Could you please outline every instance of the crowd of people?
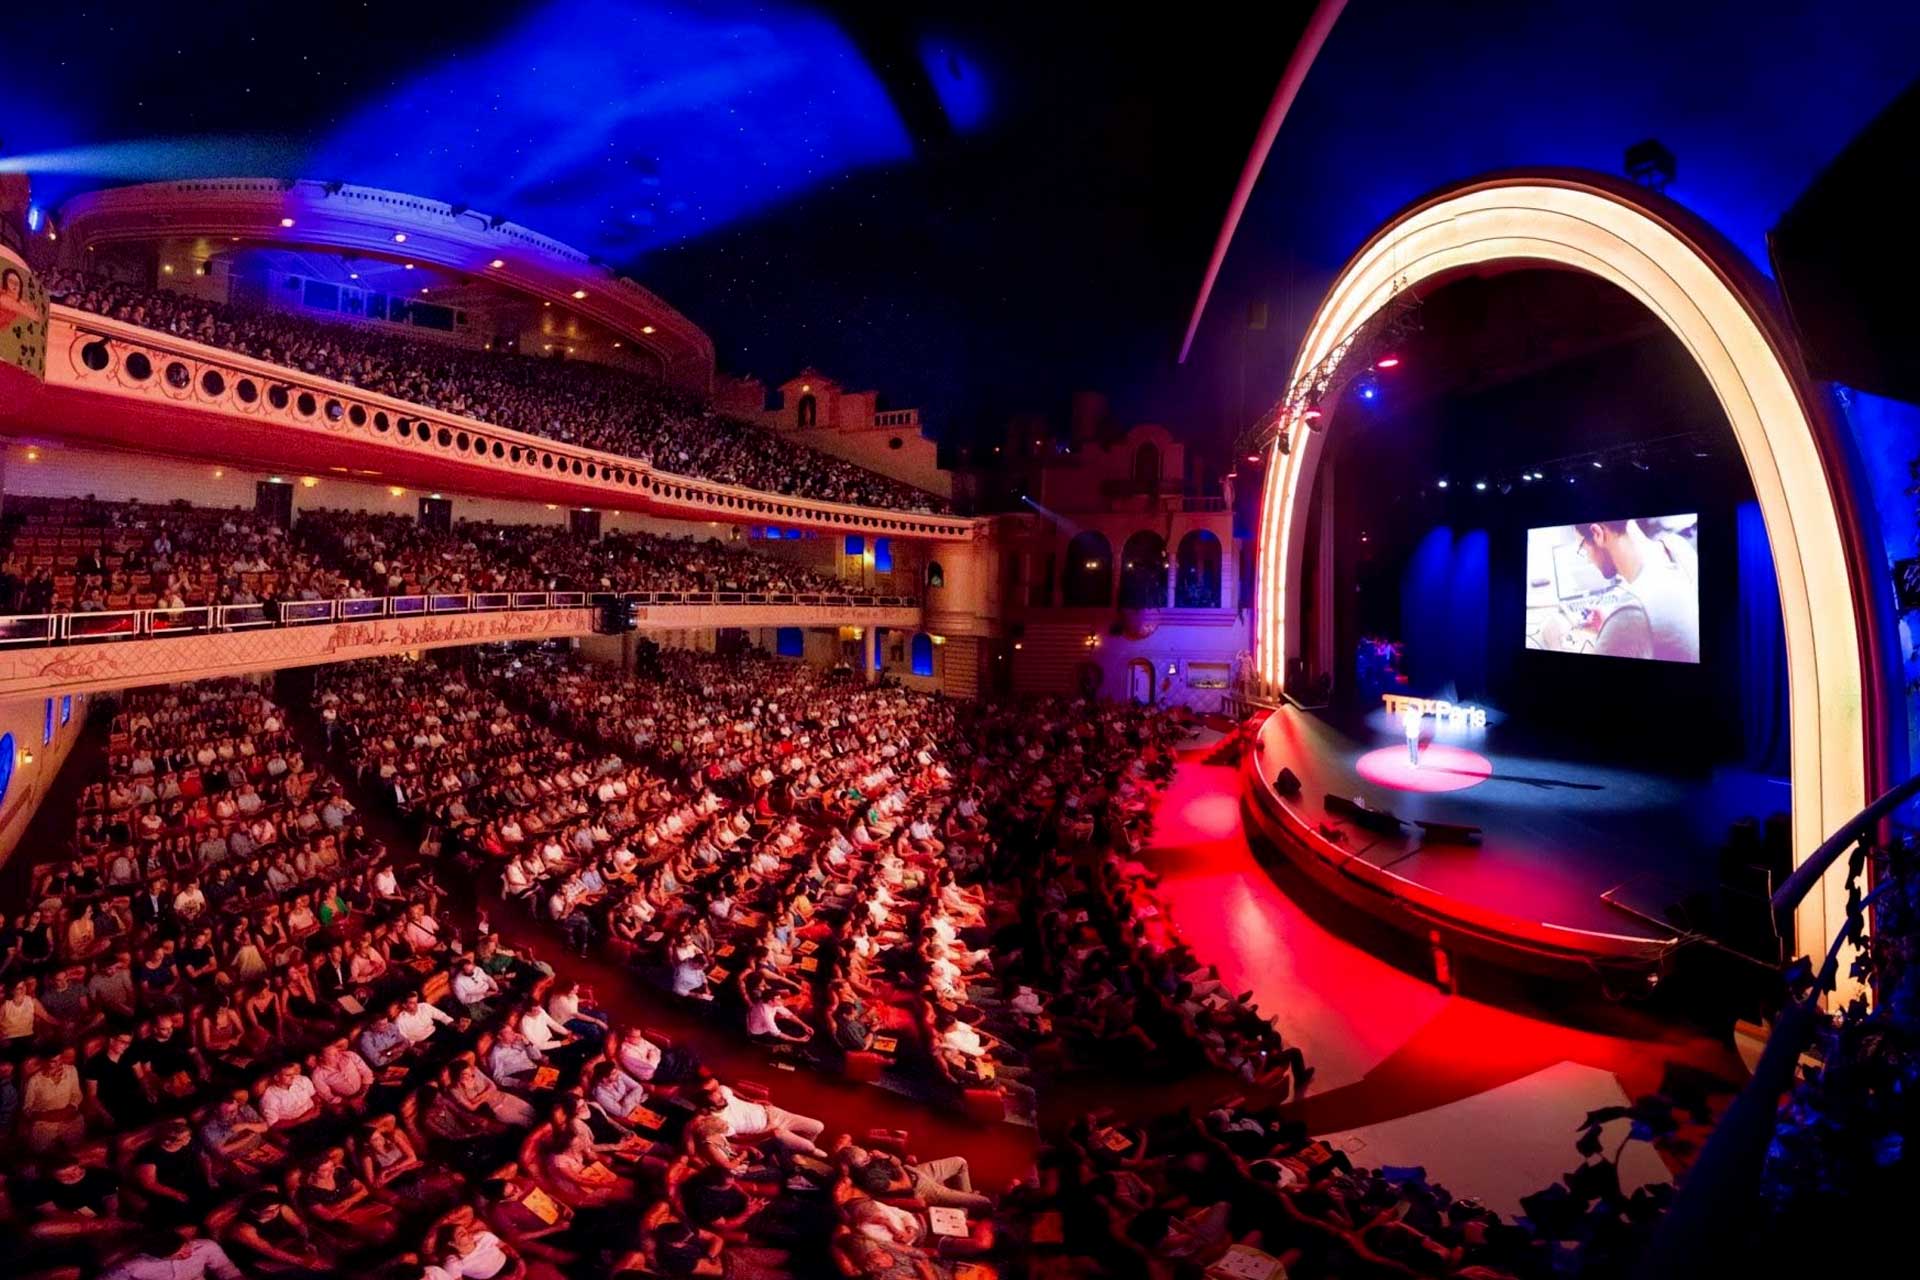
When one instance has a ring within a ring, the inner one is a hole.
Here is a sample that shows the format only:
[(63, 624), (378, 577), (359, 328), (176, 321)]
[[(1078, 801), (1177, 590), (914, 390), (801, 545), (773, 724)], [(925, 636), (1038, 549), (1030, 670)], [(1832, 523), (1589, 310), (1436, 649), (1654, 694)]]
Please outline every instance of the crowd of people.
[(1160, 908), (1137, 852), (1181, 728), (1172, 718), (1121, 707), (1087, 711), (1061, 701), (993, 710), (829, 677), (777, 660), (651, 650), (630, 674), (538, 651), (500, 654), (474, 668), (394, 661), (334, 669), (319, 695), (353, 769), (499, 879), (502, 896), (552, 924), (575, 950), (609, 949), (676, 997), (728, 1011), (749, 1037), (784, 1046), (813, 1065), (891, 1082), (995, 1116), (1031, 1116), (1030, 1072), (1125, 1057), (1171, 1077), (1210, 1064), (1250, 1087), (1289, 1089), (1312, 1076), (1298, 1049), (1192, 953)]
[(667, 472), (776, 493), (888, 509), (929, 512), (948, 509), (943, 499), (717, 412), (710, 404), (626, 372), (595, 364), (486, 351), (364, 326), (325, 322), (280, 311), (214, 303), (179, 293), (63, 269), (48, 269), (42, 278), (51, 301), (498, 426), (646, 461)]
[[(583, 662), (560, 646), (518, 646), (323, 667), (297, 727), (266, 682), (230, 679), (122, 695), (99, 772), (80, 792), (70, 851), (32, 859), (23, 909), (0, 927), (0, 1139), (14, 1155), (0, 1181), (0, 1228), (21, 1240), (21, 1273), (227, 1279), (368, 1270), (397, 1280), (624, 1274), (964, 1278), (1051, 1273), (1183, 1280), (1274, 1264), (1295, 1276), (1541, 1277), (1576, 1273), (1658, 1217), (1664, 1201), (1579, 1189), (1530, 1199), (1528, 1217), (1510, 1221), (1408, 1169), (1363, 1169), (1281, 1109), (1313, 1076), (1300, 1052), (1182, 938), (1141, 852), (1187, 725), (1177, 714), (1074, 699), (965, 704), (775, 659), (641, 646), (631, 670)], [(788, 1068), (871, 1082), (988, 1124), (1041, 1124), (1047, 1140), (1029, 1173), (1007, 1186), (978, 1186), (963, 1152), (914, 1156), (911, 1137), (863, 1124), (857, 1104), (804, 1114), (767, 1087), (713, 1070), (711, 1034)], [(1043, 1109), (1083, 1072), (1215, 1084), (1216, 1101), (1159, 1115)], [(704, 1035), (678, 1038), (608, 1008), (640, 1000), (695, 1013)], [(609, 1002), (566, 971), (569, 955), (610, 960), (635, 989)], [(1780, 1122), (1803, 1153), (1832, 1099), (1804, 1088)], [(377, 806), (410, 837), (384, 845), (356, 803)]]
[[(955, 1261), (994, 1255), (999, 1199), (975, 1188), (963, 1157), (913, 1158), (905, 1136), (786, 1111), (760, 1085), (717, 1078), (693, 1051), (609, 1018), (589, 990), (480, 922), (467, 940), (445, 905), (434, 859), (389, 855), (323, 769), (307, 768), (267, 687), (244, 680), (126, 694), (116, 711), (102, 775), (86, 792), (73, 853), (32, 864), (31, 909), (9, 922), (3, 938), (0, 1079), (0, 1232), (17, 1241), (13, 1274), (177, 1278), (334, 1275), (349, 1269), (436, 1280), (593, 1274), (796, 1276), (824, 1274), (834, 1258), (859, 1259), (867, 1274), (955, 1274)], [(252, 819), (276, 823), (263, 848), (248, 847)], [(973, 1216), (960, 1228), (932, 1215), (934, 1208)]]
[(745, 543), (638, 531), (611, 531), (593, 539), (563, 526), (463, 522), (441, 532), (407, 516), (323, 510), (302, 511), (294, 535), (300, 545), (326, 554), (353, 582), (365, 584), (375, 594), (406, 594), (418, 591), (580, 590), (665, 593), (683, 595), (731, 593), (769, 595), (827, 594), (856, 599), (874, 597), (876, 591), (780, 557), (753, 551)]
[(462, 522), (443, 530), (408, 515), (313, 509), (301, 511), (291, 533), (252, 511), (173, 504), (114, 503), (83, 499), (10, 499), (0, 562), (0, 615), (193, 608), (436, 593), (575, 590), (668, 593), (679, 595), (831, 595), (853, 600), (873, 599), (878, 591), (736, 543), (635, 531), (593, 538), (558, 525)]
[(254, 512), (174, 504), (112, 503), (81, 499), (8, 498), (4, 557), (0, 561), (0, 614), (109, 611), (259, 604), (276, 599), (330, 599), (352, 595), (356, 584), (291, 541), (283, 528)]

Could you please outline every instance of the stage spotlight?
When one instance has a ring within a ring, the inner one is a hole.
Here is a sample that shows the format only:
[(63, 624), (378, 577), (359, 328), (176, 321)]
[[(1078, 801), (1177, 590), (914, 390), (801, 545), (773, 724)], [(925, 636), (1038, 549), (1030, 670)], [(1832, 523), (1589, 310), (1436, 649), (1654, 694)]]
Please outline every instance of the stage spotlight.
[(1591, 462), (1591, 466), (1595, 469), (1603, 469), (1604, 463), (1599, 459), (1593, 459)]
[(1449, 481), (1444, 477), (1437, 480), (1437, 488), (1444, 490), (1449, 487)]
[(1359, 381), (1357, 389), (1359, 397), (1363, 400), (1370, 402), (1376, 399), (1378, 394), (1378, 385), (1370, 378)]
[(1483, 481), (1477, 481), (1474, 486), (1477, 492), (1478, 491), (1484, 492), (1488, 487), (1487, 482)]
[(1379, 370), (1389, 370), (1398, 367), (1401, 362), (1399, 357), (1390, 355), (1377, 360), (1374, 367)]
[(1303, 421), (1310, 422), (1316, 421), (1320, 419), (1322, 415), (1321, 411), (1316, 407), (1310, 407), (1303, 412), (1302, 417)]
[(1673, 153), (1657, 139), (1648, 138), (1628, 147), (1625, 152), (1624, 167), (1627, 173), (1635, 182), (1656, 192), (1663, 191), (1677, 176), (1677, 160)]
[(1522, 483), (1530, 483), (1534, 477), (1533, 477), (1532, 473), (1525, 473), (1523, 472), (1521, 477)]
[(1262, 460), (1262, 455), (1257, 452), (1249, 452), (1245, 457), (1245, 461), (1251, 464), (1258, 465)]

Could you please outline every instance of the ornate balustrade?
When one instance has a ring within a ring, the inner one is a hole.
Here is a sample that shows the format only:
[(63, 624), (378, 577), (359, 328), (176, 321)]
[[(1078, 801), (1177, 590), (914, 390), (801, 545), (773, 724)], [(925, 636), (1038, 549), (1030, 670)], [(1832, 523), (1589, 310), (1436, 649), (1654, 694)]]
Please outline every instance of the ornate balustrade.
[(772, 522), (846, 532), (946, 540), (971, 539), (976, 522), (968, 518), (878, 509), (764, 492), (661, 471), (645, 462), (479, 422), (72, 308), (55, 306), (50, 317), (44, 386), (0, 401), (0, 426), (126, 448), (244, 463), (272, 470), (311, 471), (322, 457), (331, 471), (436, 489), (737, 523)]
[[(438, 647), (579, 636), (591, 633), (609, 595), (574, 592), (503, 592), (401, 596), (358, 600), (288, 601), (275, 606), (247, 605), (0, 617), (0, 700), (54, 692), (83, 692), (355, 659)], [(867, 599), (813, 594), (707, 593), (627, 593), (639, 630), (729, 627), (856, 626), (918, 629), (920, 605), (906, 596)]]

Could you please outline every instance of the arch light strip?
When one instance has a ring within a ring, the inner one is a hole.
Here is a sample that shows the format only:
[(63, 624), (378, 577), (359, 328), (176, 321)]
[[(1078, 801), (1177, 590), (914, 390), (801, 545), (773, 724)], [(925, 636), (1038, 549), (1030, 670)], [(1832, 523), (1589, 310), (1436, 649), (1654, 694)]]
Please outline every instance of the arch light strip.
[[(1788, 659), (1793, 847), (1796, 864), (1867, 802), (1863, 650), (1840, 516), (1798, 387), (1745, 299), (1710, 260), (1654, 214), (1614, 191), (1575, 183), (1518, 178), (1473, 185), (1415, 208), (1372, 239), (1347, 266), (1324, 298), (1296, 357), (1293, 376), (1300, 379), (1402, 289), (1484, 264), (1503, 262), (1559, 266), (1591, 273), (1619, 287), (1655, 314), (1699, 363), (1729, 421), (1753, 482), (1777, 569)], [(1278, 684), (1298, 646), (1303, 532), (1323, 434), (1294, 421), (1290, 454), (1271, 445), (1259, 532), (1255, 642), (1258, 673)], [(1845, 918), (1844, 867), (1836, 867), (1796, 912), (1797, 951), (1821, 955)]]

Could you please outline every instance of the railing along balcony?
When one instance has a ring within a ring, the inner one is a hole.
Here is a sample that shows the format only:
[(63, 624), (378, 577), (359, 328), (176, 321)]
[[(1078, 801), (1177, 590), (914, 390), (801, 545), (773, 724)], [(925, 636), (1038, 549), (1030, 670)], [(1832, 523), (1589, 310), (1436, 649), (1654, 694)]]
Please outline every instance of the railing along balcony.
[(599, 593), (555, 591), (549, 592), (439, 593), (367, 598), (266, 603), (0, 616), (0, 648), (20, 648), (290, 627), (428, 614), (577, 609), (618, 599), (643, 606), (834, 607), (856, 609), (919, 609), (920, 601), (905, 595), (871, 596), (745, 592), (645, 592)]
[[(43, 433), (134, 449), (150, 438), (155, 416), (186, 409), (231, 420), (231, 439), (206, 431), (206, 446), (268, 466), (299, 471), (311, 463), (315, 447), (354, 451), (387, 478), (439, 489), (452, 487), (446, 465), (456, 465), (464, 491), (526, 498), (539, 494), (592, 506), (734, 522), (772, 521), (845, 531), (945, 540), (971, 539), (976, 522), (972, 518), (866, 507), (745, 488), (660, 470), (645, 460), (588, 449), (447, 413), (70, 307), (51, 308), (44, 399), (0, 408), (0, 422)], [(144, 416), (70, 412), (75, 391), (118, 397), (147, 411)]]

